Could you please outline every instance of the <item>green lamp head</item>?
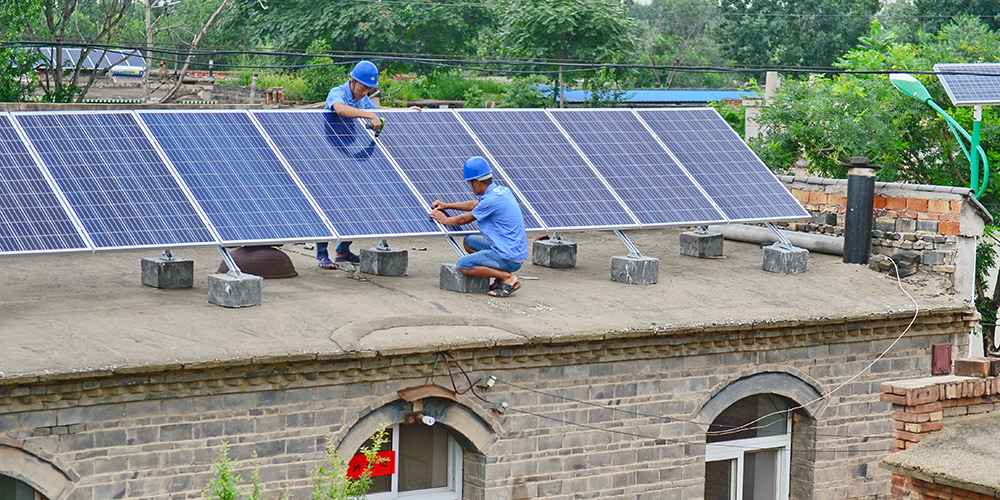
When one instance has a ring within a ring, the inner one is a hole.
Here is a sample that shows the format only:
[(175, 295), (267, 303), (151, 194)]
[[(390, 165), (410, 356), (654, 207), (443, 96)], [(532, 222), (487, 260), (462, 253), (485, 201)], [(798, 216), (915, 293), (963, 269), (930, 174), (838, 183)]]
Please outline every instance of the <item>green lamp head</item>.
[(892, 84), (903, 93), (925, 103), (929, 103), (932, 99), (929, 93), (923, 85), (916, 78), (909, 74), (901, 73), (893, 73), (888, 76)]

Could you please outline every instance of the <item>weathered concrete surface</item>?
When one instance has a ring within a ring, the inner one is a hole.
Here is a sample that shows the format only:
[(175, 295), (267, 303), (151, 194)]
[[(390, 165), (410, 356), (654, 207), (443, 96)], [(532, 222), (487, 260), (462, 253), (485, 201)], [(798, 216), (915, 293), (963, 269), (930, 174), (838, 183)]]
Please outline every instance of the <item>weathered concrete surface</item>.
[(882, 461), (889, 469), (916, 477), (921, 480), (934, 482), (994, 496), (1000, 496), (1000, 476), (997, 472), (997, 445), (1000, 441), (1000, 412), (950, 418), (945, 420), (943, 429), (924, 438), (913, 448), (891, 454)]
[[(195, 260), (194, 288), (167, 291), (141, 285), (138, 259), (157, 256), (161, 251), (115, 252), (13, 256), (0, 260), (0, 369), (3, 378), (151, 366), (281, 356), (371, 355), (377, 351), (433, 351), (432, 347), (555, 341), (646, 331), (668, 334), (674, 329), (830, 317), (864, 317), (913, 309), (913, 304), (896, 286), (896, 280), (861, 266), (842, 264), (839, 257), (813, 254), (807, 273), (785, 276), (762, 271), (759, 246), (727, 241), (727, 258), (701, 260), (679, 256), (678, 230), (628, 231), (629, 237), (644, 254), (661, 259), (662, 272), (657, 285), (631, 286), (609, 280), (609, 259), (623, 250), (612, 232), (566, 234), (580, 246), (576, 268), (553, 269), (527, 265), (517, 272), (523, 287), (506, 300), (439, 289), (440, 263), (455, 261), (455, 253), (442, 238), (399, 240), (393, 243), (410, 249), (408, 277), (386, 277), (316, 268), (313, 251), (296, 245), (284, 247), (301, 272), (297, 278), (267, 281), (260, 306), (232, 310), (207, 303), (208, 276), (215, 272), (219, 255), (214, 248), (174, 249), (175, 257)], [(905, 279), (904, 287), (918, 299), (921, 309), (965, 306), (946, 293), (945, 282), (922, 273)]]

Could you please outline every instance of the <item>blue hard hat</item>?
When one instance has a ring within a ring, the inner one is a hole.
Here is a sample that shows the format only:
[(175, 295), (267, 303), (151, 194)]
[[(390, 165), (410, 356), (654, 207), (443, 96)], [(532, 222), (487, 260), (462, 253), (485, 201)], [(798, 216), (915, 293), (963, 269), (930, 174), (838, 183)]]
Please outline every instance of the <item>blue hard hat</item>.
[(490, 166), (486, 159), (478, 156), (468, 159), (465, 163), (463, 169), (463, 180), (468, 181), (484, 178), (492, 175), (492, 171)]
[(378, 79), (379, 73), (375, 64), (364, 59), (356, 64), (350, 73), (350, 77), (362, 84), (373, 88), (378, 86)]

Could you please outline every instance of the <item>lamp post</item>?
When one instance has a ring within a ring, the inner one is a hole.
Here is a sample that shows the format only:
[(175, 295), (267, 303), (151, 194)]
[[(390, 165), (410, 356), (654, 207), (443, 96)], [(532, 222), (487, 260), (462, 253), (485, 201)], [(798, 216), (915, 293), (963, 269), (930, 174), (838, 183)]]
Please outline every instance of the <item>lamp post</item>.
[[(892, 73), (889, 77), (892, 84), (903, 93), (928, 105), (945, 119), (970, 163), (970, 187), (974, 192), (975, 198), (980, 198), (985, 191), (989, 176), (989, 168), (985, 152), (980, 145), (982, 114), (982, 105), (974, 105), (974, 115), (973, 132), (971, 136), (963, 127), (939, 106), (935, 103), (927, 90), (922, 83), (910, 74), (900, 73)], [(979, 163), (982, 163), (982, 184), (979, 183), (980, 177)], [(969, 142), (969, 148), (966, 147), (963, 137)]]

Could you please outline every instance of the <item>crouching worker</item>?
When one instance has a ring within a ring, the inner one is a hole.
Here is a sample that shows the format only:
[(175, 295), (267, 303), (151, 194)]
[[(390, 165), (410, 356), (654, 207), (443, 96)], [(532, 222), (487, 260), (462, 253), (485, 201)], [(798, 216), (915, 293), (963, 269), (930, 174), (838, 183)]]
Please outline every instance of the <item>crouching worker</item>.
[[(456, 268), (462, 273), (469, 276), (494, 278), (488, 294), (498, 297), (507, 297), (522, 286), (513, 272), (520, 268), (529, 255), (523, 216), (517, 202), (509, 188), (494, 184), (490, 165), (483, 157), (471, 157), (464, 165), (463, 176), (478, 199), (456, 203), (445, 203), (439, 200), (433, 201), (430, 217), (441, 224), (457, 226), (477, 221), (481, 234), (466, 236), (464, 240), (465, 249), (469, 254), (457, 259)], [(447, 215), (442, 211), (451, 209), (466, 212), (452, 216)]]

